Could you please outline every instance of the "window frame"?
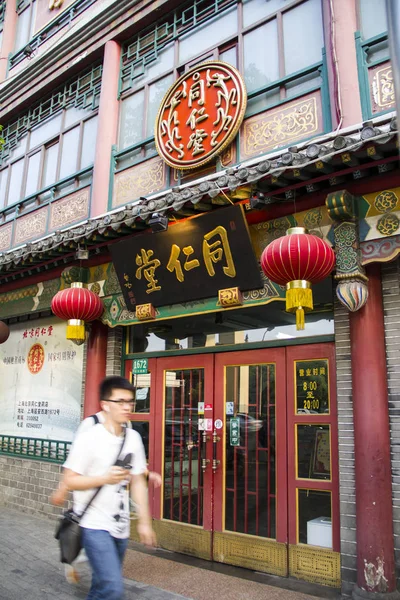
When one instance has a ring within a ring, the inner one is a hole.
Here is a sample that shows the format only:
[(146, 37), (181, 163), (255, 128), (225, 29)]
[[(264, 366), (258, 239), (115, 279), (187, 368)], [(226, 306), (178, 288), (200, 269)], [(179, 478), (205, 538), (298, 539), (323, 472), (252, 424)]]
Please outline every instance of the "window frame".
[[(221, 40), (218, 44), (207, 49), (201, 54), (182, 63), (178, 63), (179, 51), (179, 34), (172, 42), (174, 49), (174, 66), (152, 79), (146, 80), (143, 84), (135, 86), (134, 78), (130, 88), (122, 90), (123, 69), (121, 65), (120, 80), (118, 129), (118, 147), (113, 155), (115, 167), (114, 174), (157, 156), (156, 148), (150, 153), (146, 152), (145, 147), (154, 144), (154, 135), (122, 149), (119, 143), (122, 126), (122, 104), (125, 99), (145, 89), (145, 111), (142, 131), (145, 131), (147, 115), (146, 101), (150, 85), (173, 73), (174, 81), (192, 66), (209, 58), (218, 59), (221, 53), (236, 46), (237, 67), (244, 78), (244, 36), (277, 18), (278, 32), (278, 41), (279, 79), (248, 93), (248, 101), (261, 96), (279, 87), (279, 101), (270, 104), (266, 101), (259, 107), (252, 111), (247, 109), (245, 118), (261, 113), (321, 89), (321, 101), (324, 108), (323, 113), (324, 132), (331, 129), (331, 120), (325, 45), (322, 47), (321, 60), (297, 72), (285, 74), (284, 51), (283, 15), (309, 0), (293, 0), (293, 1), (246, 27), (243, 26), (243, 5), (241, 1), (237, 3), (238, 10), (237, 19), (237, 34), (228, 39)], [(315, 72), (319, 74), (320, 81), (310, 83), (310, 87), (288, 96), (286, 87), (289, 83)], [(325, 32), (324, 28), (325, 16), (324, 3), (320, 0), (322, 20), (322, 33), (325, 39)], [(230, 4), (221, 13), (229, 10)], [(221, 168), (217, 160), (217, 171)]]
[(373, 113), (370, 93), (369, 70), (386, 62), (390, 61), (390, 56), (389, 47), (387, 47), (387, 56), (369, 62), (368, 57), (370, 53), (375, 47), (384, 42), (388, 42), (388, 30), (369, 38), (364, 38), (362, 30), (361, 9), (360, 0), (357, 0), (356, 9), (356, 15), (358, 31), (355, 32), (356, 55), (357, 62), (361, 104), (363, 119), (366, 120), (388, 113), (393, 112), (394, 108), (390, 108), (382, 111)]
[(28, 27), (26, 32), (24, 32), (23, 42), (18, 47), (14, 46), (14, 53), (16, 53), (25, 47), (29, 42), (31, 40), (34, 33), (35, 19), (36, 18), (37, 4), (38, 0), (20, 0), (16, 6), (17, 18), (16, 32), (15, 39), (15, 44), (18, 36), (16, 33), (21, 34), (18, 29), (18, 22), (21, 16), (24, 12), (29, 11), (28, 23)]
[[(79, 180), (77, 177), (81, 172), (87, 170), (88, 167), (82, 167), (82, 153), (84, 130), (85, 124), (92, 119), (98, 117), (98, 108), (93, 109), (90, 113), (84, 116), (68, 126), (65, 126), (66, 114), (69, 107), (62, 109), (61, 127), (57, 135), (53, 135), (48, 139), (29, 149), (29, 145), (32, 129), (27, 132), (27, 150), (22, 154), (13, 159), (8, 159), (0, 168), (0, 177), (2, 177), (4, 172), (8, 170), (4, 201), (1, 197), (0, 200), (0, 211), (19, 204), (30, 198), (42, 195), (44, 190), (50, 187), (55, 187), (61, 182), (67, 179), (75, 179), (74, 188), (79, 188)], [(60, 179), (60, 171), (64, 141), (64, 136), (79, 126), (79, 138), (76, 159), (76, 167), (74, 171)], [(12, 167), (20, 160), (24, 161), (23, 171), (19, 196), (19, 200), (8, 204), (10, 183)], [(44, 185), (46, 150), (58, 143), (56, 172), (55, 181), (47, 185)], [(36, 153), (40, 153), (40, 160), (38, 178), (37, 190), (29, 194), (26, 194), (26, 188), (28, 177), (29, 161)], [(45, 119), (41, 124), (46, 123)]]

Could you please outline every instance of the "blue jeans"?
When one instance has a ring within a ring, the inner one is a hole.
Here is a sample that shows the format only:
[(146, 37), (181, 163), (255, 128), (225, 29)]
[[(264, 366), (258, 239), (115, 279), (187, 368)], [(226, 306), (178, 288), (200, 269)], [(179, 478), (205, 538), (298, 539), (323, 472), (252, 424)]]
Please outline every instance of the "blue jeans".
[(86, 600), (122, 600), (124, 595), (122, 569), (122, 564), (128, 543), (128, 539), (120, 539), (112, 537), (108, 531), (82, 528), (82, 544), (88, 557), (92, 570), (92, 582), (90, 590)]

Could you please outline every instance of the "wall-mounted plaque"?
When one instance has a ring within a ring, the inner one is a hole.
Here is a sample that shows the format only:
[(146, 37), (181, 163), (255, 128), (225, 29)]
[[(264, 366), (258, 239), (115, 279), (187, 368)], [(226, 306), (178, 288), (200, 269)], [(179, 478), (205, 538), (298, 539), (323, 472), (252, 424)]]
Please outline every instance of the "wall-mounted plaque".
[(240, 206), (232, 206), (227, 208), (215, 210), (208, 214), (181, 222), (172, 226), (165, 232), (136, 235), (110, 246), (111, 255), (128, 308), (150, 303), (154, 306), (170, 305), (210, 297), (217, 296), (220, 289), (235, 287), (245, 290), (262, 288), (261, 272), (252, 247), (243, 211)]
[(236, 135), (243, 120), (247, 102), (247, 96), (243, 80), (239, 72), (229, 64), (217, 60), (197, 65), (181, 76), (168, 90), (161, 104), (155, 126), (155, 139), (158, 153), (167, 164), (178, 169), (193, 169), (205, 164), (224, 151)]

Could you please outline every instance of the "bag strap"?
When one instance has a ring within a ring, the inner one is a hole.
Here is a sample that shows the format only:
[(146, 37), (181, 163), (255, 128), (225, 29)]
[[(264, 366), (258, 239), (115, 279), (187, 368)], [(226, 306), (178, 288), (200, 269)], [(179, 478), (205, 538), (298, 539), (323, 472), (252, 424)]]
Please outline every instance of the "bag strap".
[(92, 414), (92, 418), (94, 422), (94, 425), (99, 424), (99, 419), (97, 415), (98, 414), (94, 414), (93, 416)]
[[(81, 514), (79, 518), (82, 519), (82, 518), (90, 506), (101, 490), (103, 486), (100, 486), (95, 492), (94, 494), (90, 500)], [(126, 429), (124, 426), (124, 433), (122, 442), (117, 456), (112, 466), (115, 466), (122, 452), (126, 439)]]

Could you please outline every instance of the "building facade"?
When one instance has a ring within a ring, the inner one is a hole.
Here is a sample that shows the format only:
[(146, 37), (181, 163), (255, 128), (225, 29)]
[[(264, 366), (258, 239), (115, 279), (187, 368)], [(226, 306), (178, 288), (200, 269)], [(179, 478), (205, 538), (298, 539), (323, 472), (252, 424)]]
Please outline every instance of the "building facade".
[[(393, 80), (388, 47), (384, 0), (192, 0), (188, 2), (119, 0), (8, 0), (0, 2), (1, 38), (0, 69), (0, 118), (3, 139), (0, 169), (0, 318), (10, 326), (10, 337), (0, 347), (0, 502), (24, 510), (52, 515), (60, 512), (48, 503), (80, 419), (98, 410), (97, 384), (105, 374), (126, 374), (136, 386), (136, 401), (132, 421), (144, 438), (150, 467), (163, 475), (161, 490), (150, 490), (154, 526), (161, 546), (197, 557), (340, 588), (344, 595), (398, 597), (400, 550), (400, 264), (400, 180)], [(314, 287), (314, 310), (305, 315), (305, 330), (296, 330), (295, 317), (284, 310), (285, 289), (262, 274), (259, 258), (267, 245), (296, 227), (304, 227), (336, 250), (336, 270)], [(65, 338), (66, 323), (50, 313), (54, 294), (79, 281), (100, 296), (105, 308), (101, 319), (87, 326), (86, 342), (80, 346)], [(212, 132), (207, 129), (210, 93), (217, 111)], [(182, 143), (182, 116), (190, 134)], [(184, 99), (187, 112), (177, 112)]]

